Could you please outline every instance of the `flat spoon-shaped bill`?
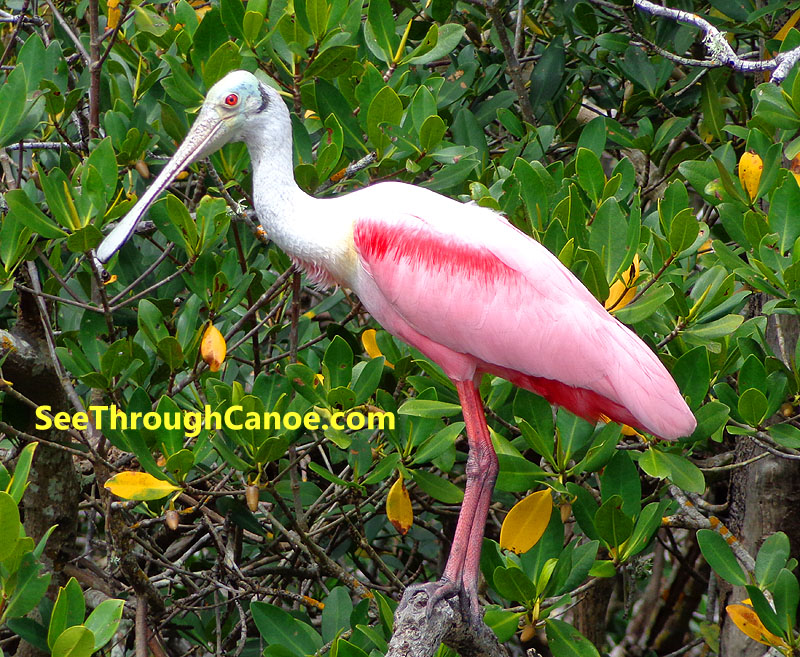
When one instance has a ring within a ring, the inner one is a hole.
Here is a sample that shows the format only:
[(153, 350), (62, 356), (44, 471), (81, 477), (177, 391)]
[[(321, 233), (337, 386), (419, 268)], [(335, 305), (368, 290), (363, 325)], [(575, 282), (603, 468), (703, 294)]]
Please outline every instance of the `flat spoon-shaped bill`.
[(183, 169), (216, 149), (216, 145), (211, 146), (220, 132), (224, 131), (225, 124), (213, 110), (208, 110), (204, 107), (181, 145), (150, 186), (128, 213), (105, 238), (96, 250), (96, 259), (101, 263), (107, 263), (132, 235), (147, 209)]

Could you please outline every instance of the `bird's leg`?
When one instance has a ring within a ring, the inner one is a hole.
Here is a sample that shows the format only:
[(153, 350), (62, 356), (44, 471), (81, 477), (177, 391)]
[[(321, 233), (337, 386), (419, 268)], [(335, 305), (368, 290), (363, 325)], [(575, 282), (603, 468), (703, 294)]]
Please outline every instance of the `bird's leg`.
[(474, 623), (479, 623), (482, 617), (477, 595), (477, 590), (482, 542), (487, 514), (498, 470), (498, 460), (492, 445), (478, 388), (473, 381), (455, 382), (462, 407), (469, 447), (466, 469), (467, 480), (464, 498), (458, 520), (451, 550), (441, 582), (429, 599), (429, 610), (440, 600), (459, 594), (465, 616)]

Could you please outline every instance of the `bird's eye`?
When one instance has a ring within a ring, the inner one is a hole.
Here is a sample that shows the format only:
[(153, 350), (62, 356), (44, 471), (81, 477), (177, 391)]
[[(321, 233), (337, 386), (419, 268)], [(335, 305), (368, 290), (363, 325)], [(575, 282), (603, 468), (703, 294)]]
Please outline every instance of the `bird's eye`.
[(232, 107), (237, 105), (239, 101), (238, 94), (232, 93), (225, 97), (224, 101), (227, 106)]

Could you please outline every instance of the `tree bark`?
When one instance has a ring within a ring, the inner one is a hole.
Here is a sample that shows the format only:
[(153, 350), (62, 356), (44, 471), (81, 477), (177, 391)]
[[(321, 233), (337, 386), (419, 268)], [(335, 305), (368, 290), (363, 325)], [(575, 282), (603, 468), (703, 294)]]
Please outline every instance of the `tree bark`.
[[(732, 477), (729, 497), (730, 513), (728, 527), (754, 557), (765, 538), (778, 531), (786, 533), (790, 541), (792, 558), (800, 559), (800, 524), (796, 520), (796, 510), (800, 504), (800, 461), (768, 456), (742, 470), (735, 471)], [(760, 657), (769, 653), (769, 648), (750, 639), (737, 628), (724, 612), (725, 605), (740, 602), (749, 596), (743, 587), (729, 588), (723, 592), (720, 616), (721, 631), (720, 640), (721, 654), (742, 657)], [(775, 315), (768, 318), (766, 338), (776, 357), (789, 366), (797, 344), (800, 324), (795, 317)], [(764, 451), (744, 437), (739, 437), (736, 449), (736, 462), (749, 459)], [(761, 298), (753, 300), (758, 307), (751, 310), (760, 312)]]
[[(58, 587), (66, 583), (67, 578), (63, 571), (66, 564), (76, 556), (76, 537), (80, 496), (80, 482), (71, 453), (41, 442), (37, 448), (21, 505), (25, 531), (37, 543), (51, 527), (56, 526), (47, 543), (42, 559), (45, 569), (53, 574), (47, 596), (54, 600)], [(52, 406), (51, 414), (72, 410), (46, 345), (38, 307), (30, 295), (21, 292), (17, 322), (12, 332), (0, 330), (0, 360), (3, 378), (21, 395), (38, 405)], [(14, 429), (25, 434), (41, 437), (52, 443), (68, 445), (71, 439), (66, 432), (55, 429), (40, 432), (35, 429), (36, 420), (34, 410), (12, 395), (6, 394), (3, 400), (3, 420)], [(22, 643), (17, 652), (18, 657), (41, 654), (27, 643)]]

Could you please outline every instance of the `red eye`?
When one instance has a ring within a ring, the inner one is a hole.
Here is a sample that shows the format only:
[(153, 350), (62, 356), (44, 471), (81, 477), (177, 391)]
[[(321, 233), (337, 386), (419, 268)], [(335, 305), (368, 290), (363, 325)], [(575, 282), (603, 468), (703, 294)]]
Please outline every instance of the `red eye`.
[(239, 100), (239, 98), (237, 94), (232, 93), (225, 97), (225, 104), (232, 107), (238, 104)]

